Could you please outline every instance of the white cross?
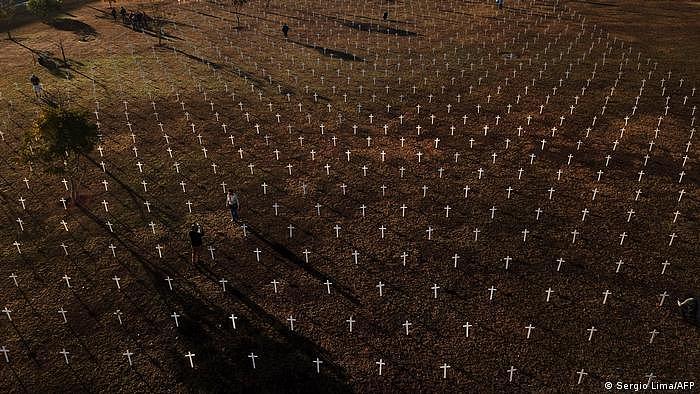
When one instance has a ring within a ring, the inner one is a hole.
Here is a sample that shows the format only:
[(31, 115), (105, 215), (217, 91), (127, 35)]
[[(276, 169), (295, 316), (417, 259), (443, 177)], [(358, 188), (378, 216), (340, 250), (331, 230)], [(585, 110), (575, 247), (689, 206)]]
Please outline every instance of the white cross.
[(510, 369), (507, 370), (508, 373), (509, 371), (509, 382), (512, 382), (513, 376), (513, 374), (517, 369), (514, 368), (514, 366), (511, 366)]
[(61, 353), (64, 357), (66, 364), (69, 364), (68, 355), (71, 353), (67, 351), (66, 351), (64, 347), (61, 352), (59, 352), (60, 355)]
[(434, 284), (431, 288), (434, 292), (434, 297), (436, 300), (437, 296), (437, 290), (441, 287), (436, 285), (438, 284)]
[(598, 331), (593, 325), (592, 327), (586, 330), (587, 332), (588, 330), (589, 334), (588, 341), (591, 341), (594, 332)]
[(545, 291), (547, 294), (546, 302), (549, 302), (551, 295), (551, 293), (554, 291), (550, 288), (549, 288)]
[(188, 351), (188, 353), (184, 355), (189, 359), (189, 361), (191, 368), (194, 368), (193, 361), (193, 357), (196, 355)]
[(252, 362), (252, 366), (254, 370), (256, 367), (255, 360), (258, 356), (251, 352), (248, 356), (248, 358), (250, 358)]
[(293, 331), (294, 331), (294, 321), (298, 320), (296, 319), (294, 319), (293, 316), (290, 315), (286, 320), (289, 321), (290, 325), (290, 330)]
[(496, 290), (497, 292), (497, 289), (493, 286), (491, 286), (491, 287), (487, 289), (490, 293), (489, 300), (491, 300), (493, 299), (493, 295)]
[(377, 287), (379, 290), (379, 295), (380, 297), (383, 296), (383, 292), (382, 287), (383, 289), (384, 285), (381, 281), (374, 287)]
[(648, 378), (647, 386), (649, 386), (650, 385), (653, 378), (655, 378), (655, 375), (653, 373), (649, 373), (649, 374), (643, 376)]
[(524, 327), (528, 330), (527, 331), (526, 339), (529, 339), (531, 334), (532, 329), (536, 328), (535, 327), (531, 325), (533, 324), (528, 324), (528, 326)]
[(174, 318), (176, 325), (176, 327), (179, 327), (179, 324), (178, 317), (182, 316), (180, 315), (175, 312), (174, 311), (172, 315), (169, 315)]
[(508, 270), (509, 266), (509, 264), (512, 259), (510, 256), (505, 256), (507, 257), (502, 260), (505, 260), (505, 269)]
[(649, 343), (651, 344), (653, 341), (657, 333), (658, 335), (659, 331), (658, 331), (654, 329), (655, 330), (653, 330), (649, 332), (651, 335)]
[(232, 326), (235, 330), (236, 329), (236, 325), (235, 321), (239, 318), (232, 313), (228, 318), (232, 321)]
[(128, 358), (129, 365), (131, 366), (132, 364), (131, 356), (134, 354), (127, 349), (127, 350), (122, 354)]
[(312, 362), (317, 365), (316, 366), (317, 373), (320, 373), (320, 364), (324, 362), (322, 361), (317, 357), (315, 361)]
[[(4, 357), (6, 361), (6, 363), (9, 363), (9, 358), (8, 353), (9, 355), (9, 351), (5, 346), (1, 346), (3, 347), (0, 347), (0, 352), (3, 353)], [(380, 368), (380, 376), (381, 374), (381, 366)]]
[[(385, 364), (381, 358), (378, 362), (374, 362), (379, 366), (379, 376), (383, 375), (382, 374), (382, 368)], [(4, 347), (3, 348), (4, 350)]]
[(669, 261), (667, 260), (663, 263), (661, 263), (663, 267), (661, 273), (662, 275), (666, 273), (665, 272), (666, 268), (671, 264), (667, 262)]
[(350, 318), (347, 320), (346, 321), (349, 325), (349, 332), (352, 332), (353, 323), (356, 322), (351, 315)]
[(446, 364), (445, 362), (443, 365), (439, 367), (439, 368), (443, 370), (443, 379), (446, 379), (447, 375), (447, 369), (452, 367)]
[(461, 327), (465, 328), (465, 336), (468, 337), (469, 337), (469, 329), (474, 325), (472, 325), (468, 322)]
[(406, 335), (410, 334), (409, 333), (409, 326), (413, 325), (407, 320), (401, 325), (405, 327)]
[(576, 237), (579, 233), (576, 229), (570, 233), (573, 235), (572, 241), (572, 244), (575, 243)]
[(583, 377), (583, 376), (589, 374), (583, 371), (585, 370), (583, 368), (582, 370), (577, 372), (578, 376), (579, 374), (578, 383), (576, 384), (581, 384)]

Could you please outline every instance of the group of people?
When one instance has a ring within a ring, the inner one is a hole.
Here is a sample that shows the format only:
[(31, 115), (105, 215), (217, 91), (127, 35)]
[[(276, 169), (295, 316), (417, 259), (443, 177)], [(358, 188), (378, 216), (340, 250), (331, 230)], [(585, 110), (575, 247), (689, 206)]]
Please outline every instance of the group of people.
[[(195, 221), (190, 228), (189, 235), (192, 248), (192, 264), (200, 262), (202, 253), (204, 232), (202, 225)], [(237, 222), (239, 218), (238, 213), (240, 206), (238, 195), (233, 190), (229, 189), (226, 198), (226, 206), (230, 212), (232, 222)]]
[[(142, 11), (128, 11), (122, 6), (119, 12), (119, 14), (121, 17), (123, 24), (130, 26), (134, 30), (139, 30), (148, 29), (148, 23), (152, 20), (147, 14)], [(115, 8), (111, 8), (111, 14), (114, 20), (117, 21), (117, 12)]]

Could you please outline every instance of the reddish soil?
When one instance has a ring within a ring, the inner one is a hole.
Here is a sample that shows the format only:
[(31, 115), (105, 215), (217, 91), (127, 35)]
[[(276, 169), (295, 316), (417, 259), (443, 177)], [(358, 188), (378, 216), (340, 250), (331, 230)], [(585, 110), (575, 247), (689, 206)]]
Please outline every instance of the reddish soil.
[[(269, 2), (254, 2), (241, 8), (205, 2), (169, 2), (159, 7), (168, 17), (162, 46), (153, 31), (137, 32), (110, 18), (105, 3), (92, 3), (70, 11), (74, 30), (59, 30), (36, 22), (14, 30), (15, 41), (0, 41), (3, 227), (0, 233), (0, 307), (11, 310), (11, 319), (0, 313), (0, 345), (9, 350), (9, 364), (0, 356), (0, 388), (7, 392), (402, 392), (603, 391), (605, 382), (646, 383), (651, 372), (655, 382), (700, 381), (699, 329), (681, 318), (675, 300), (699, 294), (697, 129), (698, 84), (698, 2), (508, 1), (502, 11), (489, 2)], [(23, 163), (19, 153), (25, 133), (44, 104), (34, 99), (28, 81), (31, 72), (41, 77), (49, 99), (60, 97), (99, 116), (102, 140), (83, 176), (80, 205), (59, 202), (70, 195), (58, 176), (45, 173), (43, 163)], [(205, 228), (204, 263), (191, 264), (187, 230), (195, 220)], [(51, 72), (32, 61), (40, 51), (61, 59), (56, 43), (63, 42), (70, 67)], [(241, 200), (241, 223), (232, 224), (221, 183), (236, 190)], [(150, 3), (126, 3), (126, 8), (158, 12)], [(288, 41), (280, 32), (283, 23), (291, 27)], [(193, 369), (184, 355), (194, 352)], [(132, 352), (132, 367), (123, 352)], [(70, 351), (67, 365), (61, 350)]]

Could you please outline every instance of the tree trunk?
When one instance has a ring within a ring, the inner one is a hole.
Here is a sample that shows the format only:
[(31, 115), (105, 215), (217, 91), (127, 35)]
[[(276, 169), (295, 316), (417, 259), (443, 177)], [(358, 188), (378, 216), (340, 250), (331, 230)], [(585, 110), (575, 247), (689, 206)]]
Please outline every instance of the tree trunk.
[(63, 60), (64, 66), (66, 66), (68, 65), (65, 54), (64, 49), (63, 43), (64, 42), (60, 41), (59, 46), (60, 47)]
[(69, 177), (70, 185), (70, 189), (71, 199), (75, 205), (78, 205), (78, 194), (76, 188), (75, 174), (70, 174)]
[(79, 196), (80, 186), (82, 182), (83, 175), (80, 167), (81, 159), (79, 155), (75, 159), (75, 163), (74, 167), (72, 171), (69, 175), (71, 188), (71, 197), (75, 205), (80, 205)]

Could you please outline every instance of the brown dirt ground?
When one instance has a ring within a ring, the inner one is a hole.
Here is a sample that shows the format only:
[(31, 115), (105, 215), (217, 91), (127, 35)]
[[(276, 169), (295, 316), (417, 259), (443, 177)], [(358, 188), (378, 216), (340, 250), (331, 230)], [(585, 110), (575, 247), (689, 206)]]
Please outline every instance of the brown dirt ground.
[[(270, 2), (254, 2), (238, 10), (226, 4), (168, 1), (164, 46), (152, 34), (133, 31), (105, 14), (106, 3), (91, 3), (69, 12), (79, 30), (58, 30), (36, 22), (14, 30), (16, 41), (0, 40), (0, 98), (2, 229), (0, 233), (0, 306), (10, 308), (12, 320), (0, 314), (0, 345), (9, 349), (10, 363), (0, 362), (0, 390), (7, 392), (389, 392), (600, 391), (606, 381), (645, 382), (651, 372), (657, 382), (700, 381), (699, 331), (680, 318), (674, 301), (699, 292), (697, 136), (691, 136), (696, 115), (700, 26), (698, 1), (509, 1), (501, 12), (489, 2)], [(102, 139), (85, 174), (80, 205), (64, 210), (59, 199), (70, 195), (59, 178), (20, 161), (21, 137), (43, 105), (34, 100), (27, 80), (31, 72), (40, 76), (49, 97), (64, 96), (75, 106), (98, 112)], [(191, 265), (186, 230), (194, 220), (203, 224), (215, 259)], [(223, 181), (241, 195), (243, 228), (231, 224), (224, 206)], [(51, 73), (33, 60), (40, 50), (60, 58), (57, 42), (63, 42), (71, 68)], [(148, 3), (126, 3), (126, 8), (153, 11)], [(292, 28), (287, 42), (278, 31), (284, 22)], [(133, 351), (133, 367), (121, 353)], [(70, 365), (58, 352), (70, 350)], [(451, 365), (445, 380), (439, 365)], [(196, 353), (192, 370), (185, 355)], [(643, 79), (646, 87), (633, 110)], [(375, 361), (386, 362), (380, 377)], [(506, 370), (517, 367), (511, 383)], [(319, 375), (312, 361), (322, 359)], [(247, 355), (256, 353), (256, 370)], [(239, 317), (233, 330), (229, 314)], [(401, 323), (411, 321), (409, 336)], [(468, 339), (462, 325), (472, 324)], [(356, 320), (351, 333), (345, 320)], [(180, 314), (178, 328), (170, 314)], [(597, 328), (590, 342), (587, 328)], [(295, 317), (293, 332), (286, 318)], [(67, 324), (57, 311), (66, 310)]]

